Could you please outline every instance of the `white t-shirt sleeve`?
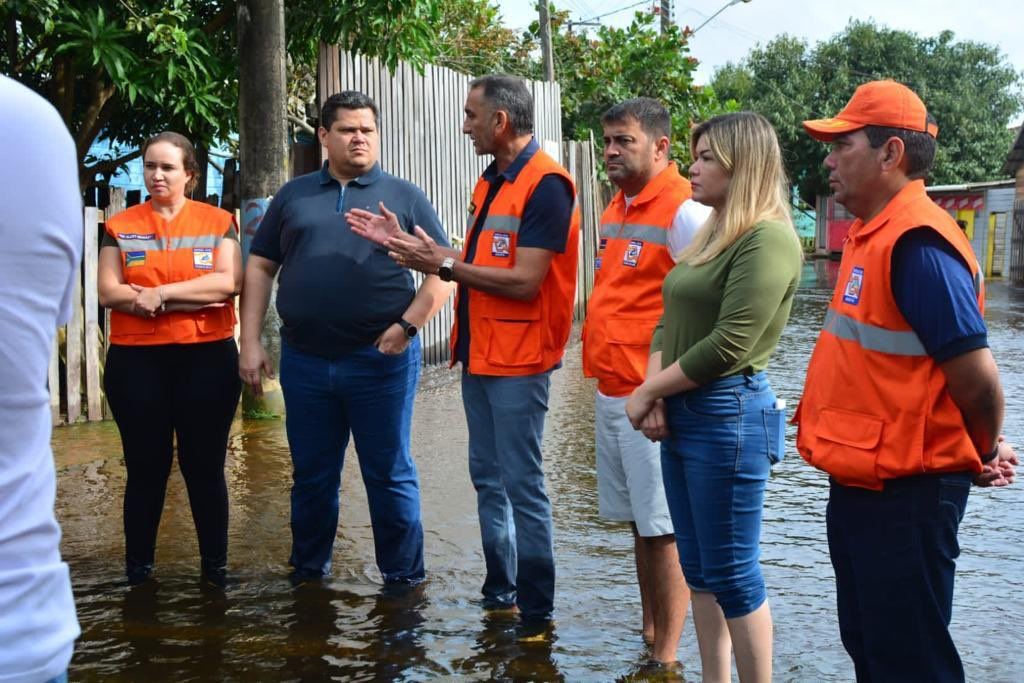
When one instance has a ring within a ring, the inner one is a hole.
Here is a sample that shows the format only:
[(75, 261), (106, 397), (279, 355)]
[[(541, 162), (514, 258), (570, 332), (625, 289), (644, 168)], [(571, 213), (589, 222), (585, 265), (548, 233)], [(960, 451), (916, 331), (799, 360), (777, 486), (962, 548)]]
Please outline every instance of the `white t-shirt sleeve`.
[(40, 96), (9, 78), (0, 75), (0, 153), (7, 162), (0, 165), (0, 238), (0, 350), (0, 443), (0, 683), (50, 680), (66, 670), (79, 631), (67, 565), (60, 556), (60, 531), (55, 515), (55, 469), (50, 444), (51, 422), (47, 384), (49, 358), (57, 328), (70, 318), (83, 244), (83, 220), (75, 144), (56, 110)]
[(691, 199), (687, 199), (678, 208), (670, 228), (668, 236), (668, 247), (673, 259), (678, 262), (678, 254), (689, 245), (710, 214), (712, 209)]

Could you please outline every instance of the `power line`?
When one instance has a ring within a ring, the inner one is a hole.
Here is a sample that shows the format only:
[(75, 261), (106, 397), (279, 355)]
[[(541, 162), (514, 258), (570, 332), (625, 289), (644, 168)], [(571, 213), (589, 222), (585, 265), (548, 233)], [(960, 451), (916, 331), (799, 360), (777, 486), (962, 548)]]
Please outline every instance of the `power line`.
[(650, 5), (652, 0), (643, 0), (643, 1), (601, 14), (590, 17), (577, 22), (572, 22), (575, 24), (593, 21), (631, 9), (644, 5)]

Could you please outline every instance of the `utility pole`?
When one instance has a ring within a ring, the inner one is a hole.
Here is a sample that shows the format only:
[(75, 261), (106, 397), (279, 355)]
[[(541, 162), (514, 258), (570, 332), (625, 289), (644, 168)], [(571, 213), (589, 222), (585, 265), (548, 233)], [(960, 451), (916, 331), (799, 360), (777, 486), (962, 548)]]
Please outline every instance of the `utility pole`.
[(537, 5), (539, 13), (540, 40), (544, 66), (545, 80), (551, 82), (555, 80), (554, 71), (550, 16), (548, 4), (548, 0), (540, 0)]
[(668, 32), (669, 28), (672, 24), (672, 18), (673, 4), (672, 0), (660, 0), (660, 23), (661, 31), (663, 34)]
[[(239, 0), (237, 7), (239, 52), (239, 132), (241, 232), (243, 259), (247, 260), (250, 245), (273, 194), (288, 180), (288, 159), (285, 26), (283, 0)], [(283, 412), (283, 399), (278, 381), (264, 380), (264, 398), (258, 399), (246, 388), (243, 398), (243, 412), (250, 414), (278, 414)], [(279, 321), (274, 303), (275, 295), (272, 299), (261, 335), (276, 372), (280, 360)]]

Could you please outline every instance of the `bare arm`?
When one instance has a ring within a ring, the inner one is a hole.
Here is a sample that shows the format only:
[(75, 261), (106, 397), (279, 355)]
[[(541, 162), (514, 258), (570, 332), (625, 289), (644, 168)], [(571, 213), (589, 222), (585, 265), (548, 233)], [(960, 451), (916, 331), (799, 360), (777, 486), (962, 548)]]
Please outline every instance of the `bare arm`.
[(500, 268), (463, 263), (461, 252), (438, 245), (417, 225), (412, 235), (402, 231), (395, 215), (380, 203), (380, 216), (361, 209), (353, 209), (345, 215), (354, 233), (388, 248), (390, 256), (403, 266), (430, 275), (435, 274), (446, 257), (455, 258), (454, 281), (489, 294), (519, 300), (529, 300), (535, 297), (548, 271), (554, 252), (546, 249), (519, 247), (515, 253), (515, 262), (512, 268)]
[(232, 239), (223, 239), (219, 246), (213, 272), (191, 279), (171, 284), (163, 285), (164, 302), (171, 303), (200, 304), (217, 303), (236, 295), (241, 291), (243, 277), (241, 251), (238, 242)]
[(515, 262), (512, 268), (502, 268), (470, 264), (457, 259), (453, 269), (453, 278), (456, 282), (489, 294), (517, 300), (529, 301), (537, 295), (550, 267), (555, 252), (546, 249), (519, 247), (515, 253)]
[(997, 368), (989, 348), (981, 348), (963, 354), (941, 363), (940, 367), (945, 374), (950, 395), (963, 416), (972, 441), (981, 456), (996, 453), (996, 457), (985, 464), (982, 472), (975, 476), (974, 483), (980, 486), (1004, 486), (1013, 482), (1018, 459), (1011, 445), (1000, 435), (1004, 414), (1005, 402)]
[(457, 251), (439, 246), (417, 225), (414, 235), (400, 233), (388, 238), (385, 244), (391, 256), (401, 265), (429, 274), (435, 274), (445, 258), (450, 256), (457, 259), (453, 271), (453, 281), (486, 293), (512, 299), (528, 301), (536, 296), (546, 276), (554, 255), (553, 251), (547, 249), (520, 247), (515, 250), (515, 262), (511, 268), (502, 268), (464, 263)]
[(191, 310), (211, 304), (219, 304), (239, 292), (241, 283), (241, 257), (239, 245), (235, 240), (224, 239), (219, 246), (213, 272), (191, 279), (150, 288), (131, 285), (137, 293), (136, 306), (155, 315), (163, 305), (173, 310)]
[(948, 389), (953, 400), (962, 413), (972, 440), (980, 454), (992, 453), (1002, 426), (1004, 410), (1004, 399), (997, 368), (989, 348), (982, 348), (962, 354), (939, 364), (946, 377)]
[(415, 297), (403, 315), (405, 320), (421, 328), (435, 316), (451, 295), (455, 288), (455, 283), (443, 282), (435, 275), (428, 275), (424, 279)]
[(269, 377), (273, 377), (273, 369), (261, 341), (261, 330), (268, 307), (274, 280), (280, 265), (272, 260), (250, 253), (246, 266), (243, 293), (240, 303), (240, 346), (239, 373), (242, 380), (251, 387), (256, 395), (262, 395), (261, 370)]
[[(450, 295), (454, 288), (454, 284), (441, 281), (436, 275), (427, 275), (414, 298), (402, 316), (404, 320), (414, 325), (418, 328), (422, 328), (441, 308)], [(404, 352), (411, 341), (401, 324), (396, 322), (388, 327), (375, 341), (375, 345), (383, 354), (398, 354)]]

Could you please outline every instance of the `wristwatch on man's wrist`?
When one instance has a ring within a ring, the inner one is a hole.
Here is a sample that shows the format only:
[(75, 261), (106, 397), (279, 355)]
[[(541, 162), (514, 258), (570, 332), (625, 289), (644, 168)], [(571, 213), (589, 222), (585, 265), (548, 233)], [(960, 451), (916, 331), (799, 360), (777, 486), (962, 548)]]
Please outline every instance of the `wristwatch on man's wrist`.
[(452, 282), (454, 275), (454, 268), (455, 258), (448, 256), (450, 257), (445, 257), (438, 269), (438, 275), (440, 280), (447, 282)]
[(418, 333), (418, 327), (407, 321), (403, 318), (400, 318), (398, 323), (404, 331), (407, 338), (412, 340)]
[(999, 451), (999, 444), (998, 441), (993, 451), (987, 454), (980, 454), (980, 459), (983, 464), (987, 464), (993, 461), (997, 458)]

